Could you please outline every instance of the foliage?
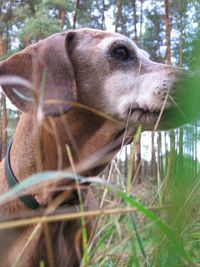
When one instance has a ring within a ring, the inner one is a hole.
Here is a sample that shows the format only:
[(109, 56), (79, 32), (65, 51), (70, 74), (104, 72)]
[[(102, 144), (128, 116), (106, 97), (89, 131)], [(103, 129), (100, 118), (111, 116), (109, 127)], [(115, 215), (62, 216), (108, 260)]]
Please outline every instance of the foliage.
[(163, 17), (164, 15), (162, 9), (159, 5), (155, 5), (151, 10), (147, 9), (146, 12), (146, 17), (147, 21), (144, 34), (143, 33), (141, 45), (142, 45), (143, 50), (144, 49), (147, 51), (151, 51), (151, 59), (157, 61), (162, 62), (164, 59), (164, 53), (163, 49), (162, 49), (165, 44), (164, 43), (165, 38), (164, 37), (165, 34), (164, 29), (164, 22)]
[[(130, 185), (135, 174), (129, 171), (138, 169), (133, 159), (145, 157), (138, 154), (142, 152), (136, 149), (132, 150), (134, 155), (130, 156), (131, 149), (126, 153), (125, 158), (117, 161), (121, 167), (120, 174), (113, 173), (109, 174), (110, 184), (101, 183), (96, 185), (99, 199), (102, 200), (102, 195), (106, 195), (106, 201), (104, 201), (104, 209), (108, 211), (106, 215), (102, 213), (97, 219), (97, 234), (98, 238), (94, 237), (94, 242), (84, 249), (89, 266), (141, 266), (170, 267), (199, 266), (200, 261), (199, 202), (199, 175), (200, 165), (198, 158), (199, 122), (195, 121), (174, 131), (160, 134), (161, 144), (158, 144), (158, 136), (152, 138), (151, 146), (154, 156), (151, 160), (144, 159), (146, 175), (143, 170), (132, 189)], [(92, 27), (102, 29), (116, 24), (116, 18), (119, 13), (119, 17), (117, 31), (134, 38), (137, 31), (137, 40), (141, 47), (149, 52), (152, 59), (164, 62), (166, 46), (165, 34), (166, 28), (164, 18), (164, 3), (153, 0), (121, 1), (122, 5), (121, 11), (119, 12), (119, 1), (89, 0), (85, 1), (81, 0), (77, 15), (76, 27)], [(1, 0), (0, 15), (0, 35), (2, 35), (5, 54), (15, 51), (50, 35), (55, 32), (72, 28), (76, 4), (76, 1), (54, 0), (33, 0), (9, 1)], [(181, 110), (190, 109), (191, 119), (199, 110), (199, 76), (200, 40), (198, 31), (200, 27), (200, 1), (179, 0), (171, 0), (170, 5), (172, 33), (172, 63), (189, 68), (194, 72), (182, 75), (179, 87), (185, 105)], [(23, 186), (30, 186), (50, 178), (55, 179), (55, 173), (40, 173), (28, 179), (15, 190), (21, 190)], [(9, 120), (8, 129), (9, 141), (12, 137), (12, 133), (18, 119), (18, 113), (12, 110), (7, 110)], [(0, 201), (5, 201), (6, 197), (14, 195), (17, 191), (11, 190), (8, 194), (0, 195)], [(58, 172), (56, 176), (66, 177), (66, 173)], [(8, 227), (5, 223), (0, 222), (0, 229)], [(140, 192), (137, 182), (142, 184), (142, 189), (145, 193)], [(169, 118), (177, 123), (177, 115)], [(144, 187), (148, 179), (151, 189)], [(134, 145), (137, 145), (138, 137), (136, 136)], [(25, 221), (14, 221), (22, 225)], [(136, 14), (134, 14), (134, 2), (136, 6)], [(114, 205), (114, 211), (109, 208)], [(68, 220), (71, 214), (66, 214)], [(61, 26), (64, 21), (64, 27)], [(131, 208), (131, 212), (127, 210)]]
[[(86, 1), (80, 1), (80, 7), (78, 19), (78, 26), (81, 27), (89, 27), (99, 29), (105, 29), (104, 15), (103, 13), (107, 10), (108, 6), (108, 4), (105, 4), (104, 1), (96, 1), (88, 0)], [(90, 14), (89, 16), (87, 15)]]
[(59, 31), (60, 31), (60, 23), (58, 19), (49, 17), (45, 10), (40, 8), (40, 6), (39, 6), (34, 17), (26, 18), (24, 23), (24, 27), (22, 29), (20, 34), (20, 38), (21, 40), (25, 40), (26, 43), (28, 39), (28, 43), (33, 42), (33, 43), (48, 36)]

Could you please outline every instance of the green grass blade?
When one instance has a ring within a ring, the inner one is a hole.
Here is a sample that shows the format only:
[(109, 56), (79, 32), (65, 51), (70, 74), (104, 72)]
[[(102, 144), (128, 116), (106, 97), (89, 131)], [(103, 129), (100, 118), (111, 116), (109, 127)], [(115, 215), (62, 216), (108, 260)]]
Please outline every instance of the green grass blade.
[(62, 179), (71, 179), (80, 181), (85, 178), (76, 174), (58, 171), (46, 171), (48, 172), (43, 172), (32, 175), (28, 177), (24, 180), (18, 184), (10, 190), (1, 195), (0, 196), (0, 203), (4, 203), (8, 201), (9, 201), (10, 198), (16, 195), (20, 195), (21, 192), (26, 189), (30, 188), (30, 187), (41, 183), (45, 181), (57, 180)]
[(132, 213), (130, 216), (131, 223), (135, 232), (136, 237), (138, 244), (139, 247), (142, 255), (146, 260), (146, 255), (145, 250), (143, 245), (143, 241), (141, 237), (140, 238), (140, 234), (138, 230), (137, 225), (135, 221), (134, 215)]
[(191, 263), (193, 263), (192, 262), (189, 256), (184, 249), (180, 243), (176, 238), (175, 235), (171, 229), (159, 219), (157, 215), (143, 206), (143, 205), (139, 203), (125, 193), (123, 192), (117, 192), (117, 195), (124, 201), (131, 206), (136, 208), (142, 213), (149, 219), (156, 224), (156, 225), (160, 230), (161, 232), (165, 234), (165, 235), (171, 243), (180, 257), (184, 259), (186, 262)]

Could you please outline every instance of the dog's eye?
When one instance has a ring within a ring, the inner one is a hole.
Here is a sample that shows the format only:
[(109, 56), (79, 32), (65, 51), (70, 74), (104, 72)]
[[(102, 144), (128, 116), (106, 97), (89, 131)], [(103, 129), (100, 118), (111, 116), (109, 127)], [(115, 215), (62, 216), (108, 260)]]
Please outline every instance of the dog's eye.
[(127, 47), (125, 46), (119, 46), (121, 47), (114, 48), (111, 53), (113, 58), (120, 60), (128, 60), (130, 57), (130, 53)]

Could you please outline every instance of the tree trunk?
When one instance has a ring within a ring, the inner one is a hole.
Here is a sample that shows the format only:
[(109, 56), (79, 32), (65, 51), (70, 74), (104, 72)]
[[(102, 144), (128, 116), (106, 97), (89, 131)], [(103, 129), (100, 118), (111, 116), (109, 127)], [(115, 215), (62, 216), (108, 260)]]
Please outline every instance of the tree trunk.
[[(6, 98), (4, 94), (2, 92), (1, 94), (1, 110), (2, 110), (1, 114), (1, 118), (0, 135), (0, 160), (5, 156), (7, 145), (7, 121), (6, 104)], [(3, 34), (1, 31), (0, 36), (0, 56), (1, 58), (4, 54), (3, 36)]]
[(151, 134), (151, 141), (152, 145), (151, 152), (152, 150), (151, 161), (151, 177), (153, 178), (155, 177), (156, 165), (156, 160), (155, 151), (154, 138), (155, 134), (153, 131)]
[(36, 12), (34, 1), (30, 0), (27, 0), (27, 3), (29, 7), (30, 13), (31, 11), (31, 16), (34, 17)]
[(165, 167), (164, 172), (166, 173), (168, 166), (168, 161), (169, 153), (167, 140), (168, 138), (168, 132), (165, 132), (164, 135), (164, 139), (165, 153)]
[(165, 59), (167, 64), (170, 64), (171, 62), (171, 24), (170, 17), (169, 4), (169, 0), (164, 0), (165, 12), (165, 18), (166, 34), (166, 55)]
[(25, 47), (29, 46), (31, 43), (30, 42), (30, 38), (25, 35), (23, 39), (23, 43)]
[(175, 135), (175, 130), (171, 130), (170, 133), (170, 152), (173, 153), (174, 153), (175, 149), (175, 139), (176, 133)]
[(141, 137), (140, 137), (136, 145), (135, 158), (134, 171), (135, 179), (137, 179), (133, 182), (136, 184), (140, 184), (141, 182), (141, 169), (142, 165), (141, 162), (142, 164), (141, 159), (142, 161), (141, 156)]
[(7, 119), (6, 102), (6, 97), (2, 91), (1, 96), (1, 104), (2, 108), (1, 123), (2, 121), (1, 130), (1, 158), (4, 158), (6, 154), (7, 146)]
[(163, 175), (163, 165), (162, 150), (162, 141), (161, 132), (158, 132), (157, 143), (158, 147), (157, 148), (157, 164), (158, 170), (162, 177)]
[(76, 6), (74, 15), (73, 20), (73, 24), (72, 28), (75, 29), (76, 27), (77, 17), (80, 3), (80, 0), (77, 0), (76, 2)]
[(4, 33), (0, 32), (0, 56), (1, 58), (4, 54), (4, 50), (3, 41), (3, 34)]
[(125, 153), (124, 168), (124, 176), (127, 181), (128, 173), (128, 147), (126, 144), (125, 149)]
[(182, 159), (183, 156), (183, 138), (184, 134), (183, 133), (183, 128), (180, 128), (179, 131), (179, 154)]
[(65, 23), (65, 19), (66, 11), (65, 10), (61, 10), (60, 13), (60, 18), (61, 28), (63, 31)]
[(137, 25), (137, 15), (136, 4), (136, 0), (132, 0), (133, 10), (134, 25), (134, 40), (138, 45), (138, 40)]
[(141, 5), (140, 6), (140, 30), (138, 43), (141, 45), (142, 41), (141, 42), (142, 38), (142, 34), (143, 20), (143, 4), (144, 0), (140, 0)]
[(118, 32), (119, 24), (120, 20), (122, 16), (122, 0), (118, 0), (117, 7), (117, 13), (115, 27), (115, 32)]
[(102, 12), (101, 16), (102, 26), (102, 30), (105, 30), (106, 29), (105, 24), (105, 0), (102, 0), (102, 10), (101, 14)]
[(183, 37), (184, 25), (183, 21), (184, 11), (183, 1), (180, 1), (179, 8), (180, 8), (179, 12), (180, 16), (180, 28), (179, 26), (180, 30), (179, 28), (180, 32), (179, 45), (179, 66), (182, 67), (183, 65)]
[(194, 176), (193, 178), (197, 177), (198, 173), (198, 147), (197, 143), (198, 137), (198, 126), (196, 121), (195, 126), (194, 141), (193, 140), (195, 148), (194, 149), (194, 162), (195, 160), (194, 166), (195, 164), (194, 169)]
[(101, 2), (98, 0), (96, 0), (96, 8), (98, 11), (100, 15), (101, 23), (101, 30), (105, 30), (106, 29), (105, 22), (105, 0), (101, 0)]
[(183, 31), (184, 30), (180, 29), (180, 33), (179, 46), (179, 66), (182, 67), (183, 65)]
[(147, 177), (147, 166), (148, 168), (147, 164), (147, 160), (144, 160), (143, 162), (142, 175), (145, 180)]

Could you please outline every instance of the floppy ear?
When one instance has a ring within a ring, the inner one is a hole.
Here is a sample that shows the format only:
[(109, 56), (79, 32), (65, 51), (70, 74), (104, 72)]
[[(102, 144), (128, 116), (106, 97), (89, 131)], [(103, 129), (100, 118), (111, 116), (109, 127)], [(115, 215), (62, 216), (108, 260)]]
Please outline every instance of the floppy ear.
[[(74, 102), (77, 98), (77, 92), (76, 81), (75, 81), (73, 68), (66, 45), (68, 43), (73, 39), (72, 32), (73, 31), (56, 34), (33, 45), (32, 45), (8, 58), (8, 59), (0, 63), (0, 75), (12, 75), (17, 75), (33, 83), (33, 92), (30, 88), (23, 86), (13, 82), (13, 85), (10, 81), (7, 85), (2, 85), (3, 90), (14, 105), (23, 112), (30, 112), (33, 108), (33, 103), (27, 100), (33, 97), (33, 93), (34, 90), (34, 95), (39, 95), (43, 92), (44, 96), (44, 100), (56, 100), (54, 104), (44, 104), (43, 107), (46, 115), (56, 116), (67, 112), (71, 106), (66, 103), (59, 103), (59, 101), (67, 101)], [(9, 82), (9, 76), (8, 77)]]

